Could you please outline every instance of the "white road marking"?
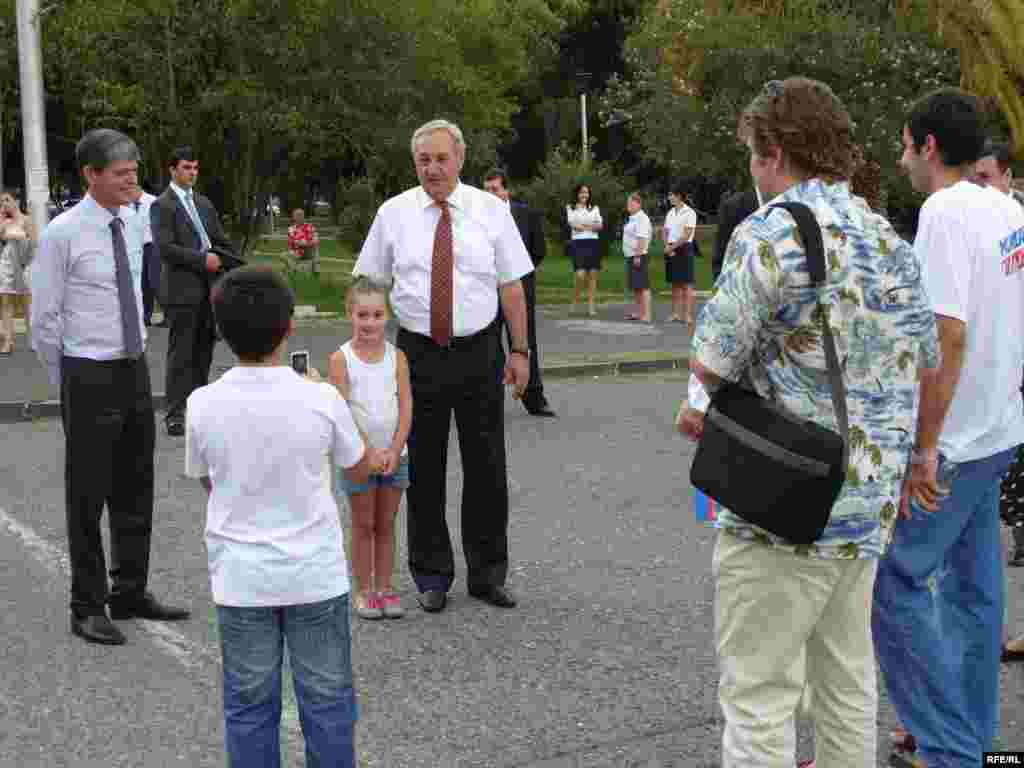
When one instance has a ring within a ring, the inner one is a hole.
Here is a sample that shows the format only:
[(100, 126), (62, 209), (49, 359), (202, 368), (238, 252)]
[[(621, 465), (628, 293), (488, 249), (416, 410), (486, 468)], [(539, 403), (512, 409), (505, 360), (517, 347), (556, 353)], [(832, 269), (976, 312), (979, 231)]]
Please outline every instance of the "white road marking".
[[(0, 507), (0, 525), (21, 541), (26, 551), (33, 555), (38, 562), (53, 573), (56, 577), (70, 579), (70, 565), (67, 553), (63, 550), (54, 546), (42, 538), (29, 527), (18, 521), (5, 510)], [(198, 668), (202, 663), (203, 657), (210, 655), (180, 632), (161, 622), (139, 621), (140, 628), (150, 636), (155, 645), (187, 668)]]
[[(150, 638), (154, 645), (188, 669), (196, 669), (205, 664), (219, 667), (220, 655), (218, 649), (197, 644), (177, 630), (163, 622), (137, 620), (138, 625)], [(70, 579), (70, 560), (65, 550), (54, 546), (41, 537), (30, 527), (22, 523), (0, 506), (0, 529), (4, 529), (21, 541), (24, 549), (57, 578)], [(282, 726), (294, 735), (300, 733), (298, 713), (292, 698), (285, 694), (285, 701), (282, 710)]]
[(568, 330), (603, 335), (630, 336), (643, 336), (660, 335), (664, 332), (652, 324), (637, 322), (616, 322), (597, 320), (577, 319), (579, 320), (561, 320), (554, 322), (558, 327)]

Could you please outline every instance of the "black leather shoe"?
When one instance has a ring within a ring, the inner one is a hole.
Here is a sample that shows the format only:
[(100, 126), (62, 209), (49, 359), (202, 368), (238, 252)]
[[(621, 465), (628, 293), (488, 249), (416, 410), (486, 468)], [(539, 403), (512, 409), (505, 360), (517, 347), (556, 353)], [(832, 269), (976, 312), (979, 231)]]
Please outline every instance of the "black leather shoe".
[(126, 639), (122, 632), (110, 621), (106, 615), (92, 615), (80, 618), (71, 614), (70, 627), (72, 634), (81, 637), (89, 643), (112, 645), (122, 645), (126, 643)]
[(177, 421), (169, 421), (166, 425), (167, 435), (174, 437), (179, 437), (184, 436), (184, 423)]
[(516, 606), (517, 602), (508, 590), (502, 586), (486, 586), (484, 587), (475, 587), (469, 589), (470, 596), (498, 607), (507, 608), (511, 608)]
[(1013, 557), (1007, 562), (1010, 567), (1024, 567), (1024, 549), (1018, 548), (1014, 553)]
[(163, 605), (151, 594), (147, 592), (142, 598), (129, 602), (121, 600), (110, 600), (110, 614), (112, 619), (121, 620), (136, 618), (163, 621), (177, 621), (189, 619), (191, 613), (185, 609)]
[(430, 613), (439, 613), (445, 609), (447, 602), (447, 596), (446, 592), (435, 590), (429, 590), (418, 594), (417, 599), (423, 610)]
[(556, 417), (555, 413), (546, 403), (541, 405), (526, 405), (525, 408), (530, 415), (541, 417)]
[(1024, 662), (1024, 650), (1012, 650), (1004, 644), (1001, 650), (1001, 663)]

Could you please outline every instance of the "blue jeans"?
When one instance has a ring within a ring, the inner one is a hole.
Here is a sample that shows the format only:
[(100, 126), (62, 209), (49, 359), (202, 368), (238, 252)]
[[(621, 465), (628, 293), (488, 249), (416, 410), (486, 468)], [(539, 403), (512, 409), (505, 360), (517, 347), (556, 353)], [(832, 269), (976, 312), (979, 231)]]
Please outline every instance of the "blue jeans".
[(917, 739), (920, 755), (930, 768), (981, 766), (982, 752), (991, 748), (999, 723), (999, 675), (1001, 631), (1005, 600), (1005, 586), (999, 524), (999, 484), (1015, 453), (1010, 449), (988, 458), (956, 464), (940, 460), (938, 480), (952, 491), (931, 514), (912, 504), (912, 520), (898, 519), (892, 546), (880, 563), (874, 591), (872, 623), (875, 648), (886, 686), (902, 725)]
[(316, 603), (276, 607), (238, 607), (216, 606), (223, 656), (226, 749), (232, 768), (280, 768), (283, 646), (287, 642), (297, 704), (305, 742), (306, 765), (310, 768), (355, 768), (354, 727), (356, 716), (356, 702), (352, 678), (348, 594)]

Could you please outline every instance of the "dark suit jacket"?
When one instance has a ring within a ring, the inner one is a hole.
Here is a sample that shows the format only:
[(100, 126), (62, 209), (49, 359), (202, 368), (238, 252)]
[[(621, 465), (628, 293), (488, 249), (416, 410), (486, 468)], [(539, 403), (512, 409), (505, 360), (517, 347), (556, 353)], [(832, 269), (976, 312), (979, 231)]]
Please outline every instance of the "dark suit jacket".
[(720, 204), (714, 254), (712, 264), (713, 278), (716, 282), (722, 270), (727, 245), (734, 229), (748, 216), (758, 208), (756, 195), (753, 191), (737, 193), (725, 199)]
[(546, 246), (543, 229), (543, 220), (540, 214), (530, 209), (526, 204), (511, 200), (510, 209), (524, 243), (535, 268), (541, 263), (546, 254)]
[[(198, 305), (208, 296), (213, 275), (206, 270), (206, 254), (202, 249), (201, 239), (177, 193), (169, 185), (152, 205), (150, 211), (152, 228), (162, 265), (160, 296), (164, 305)], [(211, 202), (196, 192), (194, 197), (197, 210), (211, 242), (211, 249), (220, 255), (226, 269), (241, 264), (236, 246), (225, 235), (220, 219)]]

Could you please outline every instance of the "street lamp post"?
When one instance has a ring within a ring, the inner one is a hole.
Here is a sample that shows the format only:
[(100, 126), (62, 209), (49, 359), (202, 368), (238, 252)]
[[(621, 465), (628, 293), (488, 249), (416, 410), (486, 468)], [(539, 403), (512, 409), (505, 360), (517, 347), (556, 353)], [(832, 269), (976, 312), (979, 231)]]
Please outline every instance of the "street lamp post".
[(588, 132), (588, 122), (586, 93), (589, 82), (591, 76), (590, 72), (580, 70), (577, 73), (577, 79), (580, 85), (581, 132), (582, 145), (581, 148), (581, 156), (583, 167), (589, 167), (590, 159)]
[(41, 233), (48, 220), (49, 178), (46, 153), (45, 113), (44, 109), (39, 0), (17, 0), (16, 11), (20, 80), (25, 177), (25, 195), (36, 231)]

